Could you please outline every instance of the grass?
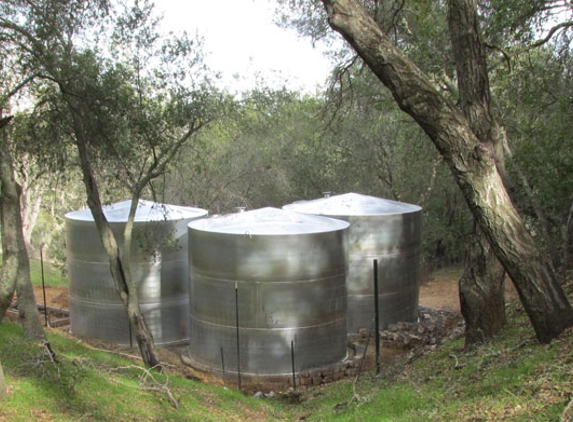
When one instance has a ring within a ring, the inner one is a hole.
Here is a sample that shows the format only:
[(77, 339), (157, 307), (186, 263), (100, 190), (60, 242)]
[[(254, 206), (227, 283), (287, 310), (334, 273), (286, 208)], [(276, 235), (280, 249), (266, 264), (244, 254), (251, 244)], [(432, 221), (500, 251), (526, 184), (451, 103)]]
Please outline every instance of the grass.
[(383, 377), (363, 376), (359, 384), (355, 386), (349, 381), (315, 390), (307, 394), (307, 400), (299, 405), (288, 407), (290, 411), (308, 421), (390, 421), (394, 422), (425, 421), (559, 421), (565, 407), (573, 398), (573, 328), (549, 345), (539, 345), (526, 317), (519, 307), (511, 306), (508, 327), (494, 340), (470, 352), (463, 352), (463, 339), (447, 341), (411, 364), (398, 365), (399, 371), (389, 367)]
[[(68, 281), (66, 277), (62, 275), (62, 271), (56, 267), (51, 263), (46, 261), (42, 263), (40, 260), (30, 259), (30, 276), (33, 286), (42, 286), (42, 278), (46, 286), (57, 287), (68, 286)], [(0, 265), (2, 262), (2, 256), (0, 252)]]
[[(56, 330), (48, 330), (48, 336), (60, 362), (55, 364), (50, 361), (39, 346), (25, 341), (19, 326), (13, 323), (3, 323), (0, 327), (0, 355), (9, 388), (8, 398), (0, 405), (0, 421), (28, 421), (32, 419), (43, 421), (215, 421), (277, 420), (273, 415), (274, 410), (266, 403), (235, 391), (203, 384), (182, 377), (147, 372), (132, 360), (113, 354), (94, 349)], [(177, 400), (178, 408), (174, 407), (166, 391), (165, 386)]]
[[(39, 421), (316, 421), (527, 421), (559, 421), (564, 409), (573, 397), (573, 329), (569, 329), (549, 345), (539, 345), (525, 314), (517, 303), (508, 308), (508, 326), (492, 341), (470, 352), (463, 351), (463, 339), (447, 341), (410, 362), (407, 354), (384, 366), (382, 375), (362, 373), (358, 383), (351, 379), (323, 386), (299, 390), (300, 396), (282, 395), (262, 400), (247, 396), (237, 391), (194, 381), (182, 376), (180, 371), (168, 371), (163, 374), (151, 374), (141, 367), (138, 361), (96, 349), (56, 329), (47, 329), (47, 335), (60, 360), (56, 364), (48, 360), (39, 346), (24, 340), (19, 324), (4, 322), (0, 326), (0, 357), (8, 386), (8, 397), (0, 405), (0, 422)], [(47, 264), (43, 270), (46, 285), (61, 286), (68, 282)], [(40, 263), (35, 261), (32, 272), (35, 285), (41, 284)], [(179, 404), (176, 409), (166, 392), (170, 392)]]
[[(60, 287), (67, 286), (68, 282), (66, 277), (62, 276), (62, 272), (57, 268), (53, 266), (50, 262), (43, 262), (43, 274), (44, 284), (47, 286), (56, 287)], [(42, 263), (38, 260), (30, 260), (30, 275), (33, 286), (42, 286)]]
[[(59, 357), (58, 365), (47, 361), (38, 346), (24, 341), (19, 325), (11, 323), (0, 324), (0, 354), (9, 387), (8, 399), (0, 406), (0, 421), (26, 421), (32, 418), (41, 421), (264, 421), (282, 420), (341, 421), (558, 421), (563, 410), (573, 396), (573, 330), (569, 330), (549, 345), (540, 345), (535, 340), (527, 319), (518, 306), (510, 308), (508, 328), (495, 340), (471, 352), (464, 352), (462, 339), (446, 342), (408, 364), (406, 354), (391, 366), (386, 366), (381, 377), (363, 372), (358, 383), (348, 380), (300, 391), (302, 400), (294, 402), (284, 395), (259, 401), (234, 390), (204, 384), (173, 374), (153, 374), (153, 378), (134, 361), (118, 355), (97, 350), (57, 330), (48, 330), (48, 336)], [(175, 408), (165, 392), (158, 391), (165, 385), (177, 400), (180, 407)]]

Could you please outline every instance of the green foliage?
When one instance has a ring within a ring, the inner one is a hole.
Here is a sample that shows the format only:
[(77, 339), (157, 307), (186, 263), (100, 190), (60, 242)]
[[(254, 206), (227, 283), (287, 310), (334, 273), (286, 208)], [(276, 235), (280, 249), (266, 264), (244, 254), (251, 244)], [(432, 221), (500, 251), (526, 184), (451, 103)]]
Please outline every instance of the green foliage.
[(521, 170), (526, 177), (533, 191), (535, 198), (541, 205), (549, 226), (549, 239), (540, 239), (546, 244), (558, 245), (564, 251), (571, 246), (564, 244), (573, 198), (573, 159), (572, 161), (573, 143), (570, 135), (573, 91), (570, 75), (573, 64), (570, 55), (560, 55), (550, 46), (524, 53), (517, 52), (513, 56), (511, 73), (499, 68), (494, 74), (497, 101), (496, 105), (505, 122), (509, 141), (514, 154), (514, 160), (507, 164), (513, 179), (509, 187), (516, 205), (536, 235), (540, 233), (538, 214), (531, 197), (526, 195), (521, 186), (517, 170)]

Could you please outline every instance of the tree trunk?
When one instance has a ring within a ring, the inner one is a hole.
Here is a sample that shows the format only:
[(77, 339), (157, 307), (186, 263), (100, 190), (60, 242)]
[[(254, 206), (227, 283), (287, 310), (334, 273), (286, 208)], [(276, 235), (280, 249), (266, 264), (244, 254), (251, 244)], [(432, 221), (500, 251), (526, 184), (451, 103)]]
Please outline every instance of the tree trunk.
[(126, 309), (129, 322), (136, 339), (143, 361), (148, 367), (160, 369), (160, 363), (155, 351), (154, 341), (151, 333), (140, 310), (135, 283), (125, 272), (124, 262), (121, 256), (117, 242), (103, 211), (97, 184), (93, 174), (86, 141), (81, 130), (81, 123), (76, 120), (76, 134), (78, 138), (76, 142), (80, 160), (80, 166), (82, 170), (88, 205), (92, 213), (104, 247), (108, 255), (112, 277), (119, 295)]
[(43, 196), (40, 189), (35, 188), (31, 186), (28, 180), (24, 180), (22, 186), (21, 209), (23, 224), (22, 228), (24, 239), (29, 256), (35, 257), (35, 251), (31, 241), (34, 228), (41, 210)]
[(7, 386), (4, 375), (1, 360), (0, 362), (0, 402), (2, 402), (5, 398), (7, 395)]
[[(0, 146), (0, 223), (3, 257), (2, 267), (0, 269), (0, 323), (12, 301), (16, 287), (17, 261), (17, 255), (16, 251), (11, 250), (10, 246), (16, 244), (16, 229), (13, 223), (13, 218), (10, 214), (9, 202), (14, 201), (17, 196), (16, 184), (11, 171), (11, 162), (5, 154), (9, 150)], [(3, 118), (0, 111), (0, 129), (7, 125), (10, 121), (12, 116)], [(2, 145), (6, 145), (5, 133), (2, 131), (0, 134), (3, 140)]]
[(573, 256), (573, 204), (572, 202), (566, 221), (562, 230), (562, 236), (563, 240), (562, 245), (562, 262), (563, 272), (567, 271), (571, 269), (571, 256)]
[(0, 146), (0, 181), (1, 185), (0, 200), (1, 226), (3, 261), (0, 284), (1, 293), (0, 298), (0, 318), (2, 318), (11, 302), (15, 291), (17, 292), (19, 319), (26, 336), (35, 339), (41, 340), (45, 337), (31, 282), (29, 261), (22, 231), (22, 220), (20, 210), (20, 188), (15, 180), (12, 157), (8, 146), (7, 135), (4, 131), (1, 136), (3, 141)]
[(514, 207), (504, 187), (492, 153), (475, 135), (467, 119), (435, 89), (429, 80), (391, 41), (357, 0), (322, 0), (329, 18), (329, 25), (347, 40), (381, 81), (389, 88), (400, 108), (411, 116), (428, 135), (445, 159), (477, 222), (490, 243), (495, 254), (514, 282), (520, 298), (535, 330), (538, 340), (545, 343), (555, 338), (566, 328), (573, 325), (573, 310), (558, 282), (551, 266), (544, 258)]
[[(456, 71), (458, 79), (459, 105), (473, 132), (480, 142), (490, 150), (499, 170), (503, 173), (505, 168), (503, 144), (500, 128), (490, 109), (490, 92), (486, 58), (486, 48), (480, 32), (477, 11), (477, 4), (475, 0), (448, 0), (448, 24), (456, 65)], [(479, 229), (475, 228), (475, 233), (469, 245), (464, 274), (459, 283), (461, 311), (466, 324), (465, 346), (466, 350), (492, 337), (505, 325), (504, 283), (505, 271), (492, 251), (486, 238)]]
[[(2, 268), (0, 271), (0, 324), (6, 311), (11, 302), (15, 288), (15, 277), (11, 277), (7, 276), (13, 271), (8, 271), (5, 275), (5, 268), (7, 264), (5, 255), (3, 255), (3, 263)], [(0, 148), (0, 203), (1, 227), (5, 227), (5, 222), (4, 218), (2, 193), (3, 194), (5, 185), (4, 178), (8, 176), (6, 167), (6, 163), (4, 155), (2, 152), (3, 148)], [(4, 375), (1, 360), (0, 362), (0, 403), (7, 395), (7, 386)], [(10, 117), (0, 118), (0, 130), (9, 123), (12, 118), (10, 115)], [(2, 230), (2, 237), (3, 243), (5, 235), (4, 230)], [(5, 253), (4, 246), (3, 244), (3, 253)], [(4, 136), (1, 132), (0, 136)]]
[(505, 271), (495, 256), (491, 247), (480, 232), (476, 230), (466, 260), (464, 273), (459, 282), (459, 289), (461, 312), (466, 323), (465, 342), (465, 350), (470, 349), (475, 345), (491, 338), (505, 326), (505, 304), (504, 285)]
[(30, 269), (27, 251), (22, 236), (22, 241), (19, 260), (24, 263), (20, 266), (21, 270), (19, 272), (16, 289), (18, 316), (19, 321), (23, 328), (24, 334), (26, 337), (37, 340), (42, 340), (46, 338), (42, 323), (41, 317), (39, 312), (30, 277)]

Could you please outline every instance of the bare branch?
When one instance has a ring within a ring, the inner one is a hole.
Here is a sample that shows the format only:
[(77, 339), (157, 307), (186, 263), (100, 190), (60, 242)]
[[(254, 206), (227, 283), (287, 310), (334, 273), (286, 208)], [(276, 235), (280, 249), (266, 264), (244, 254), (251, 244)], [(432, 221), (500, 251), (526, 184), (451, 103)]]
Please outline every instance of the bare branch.
[(553, 36), (557, 31), (573, 27), (573, 21), (566, 21), (568, 22), (563, 22), (556, 25), (550, 29), (548, 33), (544, 38), (537, 40), (530, 45), (531, 48), (533, 48), (541, 46), (548, 42)]
[(11, 97), (15, 95), (23, 88), (34, 79), (40, 75), (39, 73), (34, 73), (23, 80), (10, 91), (6, 93), (3, 97), (1, 101), (0, 107), (4, 107), (3, 106)]

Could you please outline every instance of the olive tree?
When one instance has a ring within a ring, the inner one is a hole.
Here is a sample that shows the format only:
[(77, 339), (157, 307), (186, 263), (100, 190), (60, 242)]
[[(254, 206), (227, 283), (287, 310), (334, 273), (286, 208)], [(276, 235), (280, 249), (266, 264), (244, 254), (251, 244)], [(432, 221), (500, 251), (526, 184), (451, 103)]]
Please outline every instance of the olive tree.
[[(573, 325), (573, 311), (558, 282), (552, 267), (546, 260), (528, 231), (508, 196), (497, 168), (494, 155), (479, 139), (467, 119), (453, 104), (437, 91), (426, 75), (394, 45), (359, 1), (347, 0), (331, 1), (323, 0), (323, 4), (328, 16), (329, 25), (343, 36), (380, 80), (389, 89), (400, 108), (411, 116), (427, 134), (447, 162), (479, 226), (492, 246), (495, 254), (511, 277), (533, 325), (538, 339), (543, 342), (547, 342), (559, 335), (563, 329)], [(457, 7), (475, 8), (475, 2), (460, 2)]]
[[(151, 367), (160, 367), (152, 336), (139, 307), (136, 281), (131, 274), (130, 261), (133, 222), (139, 199), (143, 193), (154, 194), (153, 181), (162, 175), (181, 147), (192, 139), (196, 132), (214, 118), (219, 98), (206, 80), (202, 60), (200, 43), (187, 37), (164, 36), (158, 32), (152, 4), (138, 2), (123, 10), (115, 10), (105, 2), (90, 4), (88, 8), (84, 2), (71, 0), (63, 2), (44, 2), (19, 4), (19, 13), (26, 18), (25, 22), (1, 20), (0, 24), (19, 41), (18, 46), (31, 57), (45, 85), (41, 93), (42, 101), (52, 103), (53, 121), (64, 129), (63, 141), (70, 139), (76, 149), (88, 203), (110, 262), (110, 271), (118, 293), (124, 305), (144, 362)], [(121, 243), (114, 236), (103, 210), (102, 181), (113, 181), (131, 196), (131, 207)]]

